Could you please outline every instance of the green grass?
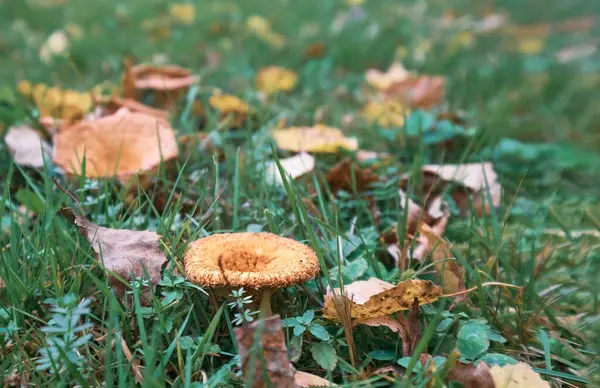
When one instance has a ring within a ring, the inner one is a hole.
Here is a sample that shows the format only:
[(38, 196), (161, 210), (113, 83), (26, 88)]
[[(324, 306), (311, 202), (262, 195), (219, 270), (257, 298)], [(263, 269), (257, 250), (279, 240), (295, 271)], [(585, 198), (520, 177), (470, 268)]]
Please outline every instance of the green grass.
[[(448, 80), (448, 105), (451, 110), (464, 110), (477, 135), (468, 139), (453, 139), (453, 148), (428, 145), (420, 138), (401, 144), (394, 140), (394, 130), (355, 124), (349, 132), (360, 139), (361, 148), (391, 153), (394, 162), (377, 170), (383, 181), (368, 193), (379, 208), (381, 225), (404, 230), (405, 217), (397, 193), (399, 176), (424, 164), (492, 161), (504, 188), (503, 205), (496, 217), (452, 216), (445, 234), (459, 263), (465, 268), (467, 288), (492, 280), (524, 287), (520, 304), (515, 292), (489, 287), (470, 294), (467, 301), (450, 310), (448, 301), (422, 307), (423, 337), (418, 347), (434, 356), (450, 354), (456, 345), (460, 322), (483, 317), (507, 342), (492, 342), (490, 350), (528, 363), (549, 380), (577, 384), (596, 380), (600, 347), (598, 312), (600, 258), (597, 238), (552, 239), (542, 231), (549, 227), (570, 231), (600, 227), (599, 132), (598, 55), (567, 63), (555, 62), (555, 53), (566, 46), (599, 40), (600, 22), (585, 31), (557, 32), (547, 37), (544, 51), (532, 56), (510, 49), (516, 38), (498, 33), (478, 36), (470, 47), (452, 51), (451, 43), (463, 24), (442, 31), (440, 19), (448, 9), (468, 20), (481, 19), (485, 7), (478, 1), (459, 0), (422, 2), (366, 1), (363, 18), (349, 24), (339, 33), (331, 32), (332, 21), (349, 7), (342, 1), (196, 1), (196, 25), (169, 25), (169, 37), (155, 39), (140, 27), (144, 20), (166, 20), (168, 1), (75, 1), (41, 10), (35, 8), (35, 1), (0, 1), (0, 128), (24, 121), (36, 112), (14, 90), (20, 79), (83, 90), (105, 81), (119, 84), (125, 55), (146, 62), (158, 54), (201, 75), (203, 81), (182, 100), (172, 125), (182, 133), (198, 132), (199, 118), (186, 113), (194, 98), (206, 102), (215, 87), (246, 99), (258, 112), (252, 125), (235, 131), (219, 130), (217, 113), (209, 110), (202, 131), (211, 133), (226, 153), (222, 160), (199, 150), (180, 156), (174, 169), (161, 169), (150, 187), (123, 187), (111, 178), (95, 183), (65, 178), (52, 164), (39, 171), (14, 165), (4, 143), (0, 149), (0, 178), (2, 182), (0, 277), (6, 285), (0, 291), (0, 381), (22, 381), (38, 386), (134, 385), (135, 377), (126, 344), (147, 386), (199, 386), (205, 372), (209, 386), (241, 386), (232, 327), (233, 311), (225, 304), (211, 305), (202, 292), (167, 272), (151, 307), (139, 306), (139, 290), (132, 286), (132, 302), (124, 305), (114, 295), (86, 240), (56, 212), (75, 203), (54, 185), (54, 177), (75, 195), (91, 221), (106, 227), (157, 231), (169, 261), (181, 263), (188, 242), (218, 232), (263, 230), (300, 240), (315, 249), (322, 266), (320, 280), (274, 294), (273, 309), (285, 318), (302, 316), (307, 310), (316, 310), (314, 322), (327, 329), (338, 366), (327, 372), (311, 357), (311, 346), (322, 341), (309, 333), (295, 339), (291, 329), (286, 329), (287, 342), (302, 346), (295, 367), (351, 386), (392, 386), (379, 376), (359, 382), (357, 378), (376, 368), (397, 363), (402, 347), (398, 336), (387, 329), (358, 326), (353, 330), (358, 364), (352, 367), (343, 331), (320, 315), (323, 285), (340, 285), (339, 257), (347, 264), (363, 259), (369, 264), (359, 278), (376, 277), (395, 282), (409, 278), (426, 264), (416, 264), (404, 274), (394, 268), (382, 242), (366, 194), (333, 193), (320, 179), (339, 157), (318, 157), (315, 173), (279, 188), (265, 184), (262, 166), (279, 155), (270, 142), (269, 131), (283, 118), (290, 125), (312, 125), (318, 110), (324, 111), (326, 124), (342, 128), (344, 114), (356, 113), (364, 104), (364, 71), (370, 67), (386, 69), (399, 45), (406, 48), (405, 65), (422, 73), (444, 75)], [(53, 317), (52, 304), (68, 295), (92, 300), (87, 318), (92, 338), (77, 349), (81, 365), (69, 361), (63, 374), (35, 370), (47, 341), (43, 329)], [(504, 0), (493, 3), (492, 11), (509, 14), (511, 24), (529, 24), (600, 15), (592, 1), (557, 2)], [(270, 64), (293, 68), (301, 77), (295, 90), (262, 104), (253, 85), (257, 70)], [(73, 41), (68, 58), (58, 57), (49, 65), (39, 61), (39, 47), (46, 37), (69, 22), (83, 27), (83, 38)], [(245, 31), (244, 23), (251, 14), (265, 16), (288, 41), (278, 50)], [(425, 384), (424, 374), (416, 366), (416, 354), (405, 378), (397, 377), (398, 386)], [(306, 59), (303, 51), (316, 42), (326, 46), (323, 58)], [(417, 49), (424, 40), (432, 43), (431, 50), (420, 62)], [(222, 54), (218, 67), (205, 66), (211, 51)], [(35, 215), (22, 221), (15, 212), (22, 204)], [(433, 279), (430, 267), (418, 277)], [(438, 322), (449, 322), (446, 330), (439, 330)], [(320, 214), (306, 206), (309, 198)]]

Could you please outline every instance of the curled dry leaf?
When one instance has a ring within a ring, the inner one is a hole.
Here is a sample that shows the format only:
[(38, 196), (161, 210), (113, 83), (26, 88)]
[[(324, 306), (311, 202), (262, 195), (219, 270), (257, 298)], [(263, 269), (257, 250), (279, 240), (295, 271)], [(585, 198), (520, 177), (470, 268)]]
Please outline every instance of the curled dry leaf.
[(341, 148), (349, 150), (354, 150), (358, 149), (358, 142), (356, 138), (350, 137), (346, 137), (340, 129), (318, 124), (313, 127), (293, 127), (275, 130), (272, 135), (277, 145), (280, 149), (296, 152), (336, 153)]
[[(279, 387), (298, 387), (295, 378), (296, 372), (289, 360), (280, 316), (271, 316), (234, 329), (235, 336), (242, 366), (242, 372), (245, 378), (253, 377), (252, 383), (247, 380), (248, 386), (259, 388), (270, 386)], [(257, 336), (261, 337), (257, 342)]]
[(27, 126), (22, 125), (10, 127), (6, 134), (4, 139), (9, 151), (12, 155), (16, 164), (36, 168), (43, 168), (45, 159), (49, 160), (51, 158), (52, 148), (50, 144), (43, 140), (39, 132)]
[[(288, 179), (295, 179), (312, 171), (315, 166), (315, 158), (309, 154), (305, 153), (300, 153), (291, 157), (279, 160), (282, 168), (287, 175)], [(267, 165), (265, 171), (267, 182), (283, 185), (283, 181), (277, 165), (275, 161), (270, 161)]]
[[(387, 316), (399, 311), (410, 310), (416, 297), (419, 305), (435, 302), (442, 294), (442, 289), (430, 281), (415, 279), (404, 281), (394, 285), (376, 278), (371, 278), (365, 281), (357, 281), (344, 286), (343, 296), (352, 302), (351, 311), (351, 317), (358, 320)], [(336, 309), (333, 303), (333, 296), (341, 294), (341, 290), (337, 288), (332, 291), (330, 289), (325, 296), (325, 302), (322, 315), (329, 320), (339, 320)]]
[(116, 276), (132, 282), (140, 278), (149, 280), (151, 287), (143, 290), (141, 303), (149, 304), (152, 290), (160, 280), (162, 268), (167, 260), (164, 254), (159, 248), (160, 236), (151, 231), (136, 231), (101, 227), (92, 223), (83, 216), (75, 214), (72, 209), (66, 208), (60, 211), (69, 220), (79, 227), (79, 231), (90, 243), (99, 260), (107, 271), (110, 284), (120, 298), (124, 298), (127, 288)]
[(256, 79), (256, 88), (260, 91), (265, 93), (268, 95), (274, 94), (278, 92), (286, 92), (291, 90), (296, 86), (298, 79), (298, 75), (294, 71), (275, 66), (270, 66), (261, 69), (258, 73)]
[(339, 385), (332, 383), (325, 379), (320, 377), (313, 374), (308, 373), (299, 371), (297, 371), (295, 375), (295, 380), (296, 384), (300, 387), (336, 387)]
[(89, 121), (83, 121), (56, 135), (53, 161), (71, 175), (80, 175), (83, 160), (87, 161), (85, 175), (93, 178), (117, 176), (119, 179), (126, 180), (137, 173), (152, 170), (162, 162), (175, 158), (178, 154), (177, 144), (173, 130), (161, 120), (155, 117), (144, 114), (126, 111)]
[(546, 381), (542, 379), (540, 375), (533, 370), (530, 365), (520, 362), (513, 365), (497, 366), (493, 366), (490, 371), (496, 388), (500, 387), (505, 388), (550, 388), (550, 384)]
[(368, 83), (383, 94), (386, 99), (396, 99), (402, 103), (410, 107), (421, 108), (429, 108), (443, 102), (445, 97), (445, 78), (440, 76), (420, 75), (407, 71), (401, 63), (393, 63), (386, 73), (373, 69), (367, 70), (366, 77)]
[(365, 191), (372, 184), (379, 181), (379, 177), (373, 173), (371, 169), (364, 168), (360, 168), (357, 163), (353, 162), (350, 158), (346, 158), (339, 162), (326, 174), (325, 178), (330, 188), (334, 193), (341, 190), (351, 193), (356, 189), (358, 193)]
[(383, 326), (387, 327), (398, 334), (402, 340), (402, 356), (409, 356), (412, 351), (411, 345), (413, 341), (411, 337), (411, 333), (405, 318), (401, 320), (396, 319), (391, 316), (382, 316), (384, 317), (369, 318), (367, 319), (355, 320), (354, 324), (361, 324), (373, 327)]

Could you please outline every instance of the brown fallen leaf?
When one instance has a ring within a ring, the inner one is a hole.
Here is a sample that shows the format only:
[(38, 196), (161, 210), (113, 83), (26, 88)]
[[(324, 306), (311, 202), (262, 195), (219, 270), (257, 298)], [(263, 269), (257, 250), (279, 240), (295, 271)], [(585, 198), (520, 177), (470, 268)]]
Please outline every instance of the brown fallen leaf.
[(101, 227), (92, 223), (83, 216), (75, 214), (72, 209), (65, 208), (61, 210), (61, 214), (78, 226), (81, 234), (90, 242), (98, 260), (107, 271), (107, 275), (111, 286), (120, 298), (124, 298), (128, 288), (117, 276), (130, 282), (140, 278), (149, 280), (149, 286), (143, 289), (141, 302), (146, 305), (150, 303), (152, 291), (161, 278), (161, 271), (167, 260), (164, 253), (159, 248), (160, 236), (151, 231), (136, 231)]
[(414, 348), (411, 346), (413, 342), (408, 324), (402, 315), (402, 319), (397, 319), (391, 316), (385, 316), (381, 317), (355, 320), (354, 325), (360, 324), (374, 327), (378, 327), (382, 326), (387, 327), (398, 334), (402, 340), (402, 356), (409, 356)]
[(23, 125), (19, 126), (14, 126), (9, 128), (4, 139), (9, 151), (12, 155), (16, 164), (36, 168), (42, 168), (44, 165), (44, 160), (51, 160), (52, 149), (51, 145), (46, 142), (37, 131), (30, 127)]
[(540, 375), (533, 370), (530, 365), (520, 362), (513, 365), (497, 366), (493, 366), (490, 371), (492, 377), (496, 388), (500, 387), (505, 388), (551, 388), (550, 384), (546, 381), (542, 379)]
[(346, 137), (342, 131), (336, 128), (331, 127), (324, 125), (318, 124), (312, 127), (294, 127), (277, 129), (271, 133), (279, 149), (297, 152), (332, 153), (337, 153), (341, 147), (343, 149), (354, 150), (358, 149), (358, 142), (356, 138), (350, 137)]
[[(489, 214), (492, 208), (496, 208), (500, 206), (502, 187), (498, 181), (498, 177), (493, 168), (492, 163), (487, 162), (485, 163), (475, 163), (452, 165), (427, 165), (423, 166), (423, 193), (429, 193), (429, 199), (433, 199), (440, 194), (451, 183), (455, 183), (459, 185), (453, 188), (451, 195), (463, 213), (466, 213), (469, 208), (470, 198), (473, 202), (473, 206), (478, 215)], [(406, 188), (409, 182), (410, 173), (402, 176), (401, 187)], [(488, 199), (488, 191), (491, 198), (491, 207)]]
[(134, 113), (127, 111), (119, 111), (118, 113), (94, 120), (80, 122), (57, 134), (54, 139), (55, 143), (53, 161), (69, 174), (78, 175), (82, 173), (81, 168), (84, 157), (86, 161), (86, 176), (93, 178), (117, 176), (121, 181), (126, 181), (139, 172), (150, 171), (159, 165), (161, 161), (167, 161), (178, 156), (178, 148), (173, 130), (160, 119), (155, 117), (140, 113)]
[(406, 70), (402, 64), (397, 62), (392, 64), (389, 69), (385, 73), (375, 69), (367, 70), (366, 77), (368, 83), (382, 93), (386, 99), (396, 99), (400, 102), (409, 107), (416, 108), (429, 108), (443, 102), (445, 98), (445, 89), (446, 79), (440, 76), (420, 75), (414, 73)]
[(312, 59), (319, 58), (323, 57), (325, 53), (326, 47), (324, 43), (314, 43), (306, 48), (304, 51), (304, 58), (307, 59)]
[(368, 189), (370, 185), (380, 180), (373, 172), (370, 168), (360, 168), (356, 162), (353, 162), (350, 158), (346, 158), (332, 167), (330, 171), (326, 174), (325, 178), (333, 194), (341, 189), (351, 194), (355, 188), (357, 192), (360, 193)]
[(336, 384), (332, 383), (325, 379), (315, 375), (305, 372), (297, 371), (295, 375), (295, 380), (296, 384), (300, 387), (339, 387)]
[[(365, 281), (357, 281), (344, 286), (343, 297), (352, 302), (351, 315), (353, 319), (366, 319), (387, 316), (399, 311), (411, 309), (415, 298), (417, 298), (419, 305), (435, 302), (442, 294), (442, 289), (430, 281), (413, 279), (401, 282), (395, 285), (376, 278), (371, 278)], [(334, 295), (341, 295), (341, 290), (337, 288), (327, 292), (323, 309), (323, 317), (332, 320), (340, 320), (333, 302)]]
[(298, 387), (295, 378), (296, 372), (289, 359), (280, 317), (276, 315), (258, 320), (234, 329), (235, 337), (241, 362), (243, 375), (247, 380), (252, 375), (252, 381), (246, 381), (247, 385), (254, 388), (260, 388), (269, 386), (278, 387)]

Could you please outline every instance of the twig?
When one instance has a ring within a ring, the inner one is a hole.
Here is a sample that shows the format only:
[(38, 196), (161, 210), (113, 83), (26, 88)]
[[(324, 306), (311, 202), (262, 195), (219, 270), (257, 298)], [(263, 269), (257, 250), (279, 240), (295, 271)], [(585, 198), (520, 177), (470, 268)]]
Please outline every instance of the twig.
[(81, 205), (77, 198), (71, 193), (61, 185), (56, 177), (55, 178), (54, 176), (53, 181), (57, 188), (69, 197), (75, 204), (80, 213), (81, 216), (85, 216), (83, 215), (85, 214)]
[[(486, 282), (481, 285), (482, 287), (495, 286), (499, 286), (518, 289), (520, 291), (522, 291), (522, 287), (510, 284), (499, 282)], [(441, 295), (440, 298), (454, 297), (457, 296), (466, 294), (476, 290), (480, 287), (477, 286), (472, 287), (472, 288), (454, 293)]]

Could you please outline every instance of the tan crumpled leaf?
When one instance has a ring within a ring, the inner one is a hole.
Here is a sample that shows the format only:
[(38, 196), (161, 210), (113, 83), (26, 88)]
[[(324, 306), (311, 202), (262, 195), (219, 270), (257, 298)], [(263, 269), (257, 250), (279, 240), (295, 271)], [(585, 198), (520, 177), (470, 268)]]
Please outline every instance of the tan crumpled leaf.
[(335, 153), (341, 148), (349, 150), (354, 150), (358, 149), (358, 139), (351, 137), (346, 137), (341, 130), (324, 125), (318, 124), (312, 127), (293, 127), (274, 130), (272, 135), (279, 149), (297, 152)]
[(4, 139), (9, 151), (12, 155), (16, 164), (36, 168), (42, 168), (44, 165), (44, 159), (50, 160), (52, 152), (52, 146), (43, 140), (40, 134), (35, 129), (22, 125), (10, 127), (6, 134)]
[(173, 130), (161, 119), (141, 113), (134, 113), (127, 111), (119, 111), (118, 113), (89, 121), (82, 121), (57, 134), (54, 139), (55, 145), (53, 156), (53, 161), (71, 175), (80, 175), (82, 163), (85, 155), (86, 163), (86, 176), (94, 178), (117, 176), (120, 180), (126, 180), (139, 172), (152, 170), (159, 165), (161, 161), (166, 161), (177, 157), (178, 153), (177, 143)]
[(114, 275), (129, 281), (133, 281), (139, 278), (150, 280), (150, 288), (144, 290), (144, 297), (142, 301), (147, 305), (150, 301), (149, 294), (160, 280), (162, 268), (167, 260), (164, 253), (159, 249), (160, 236), (151, 231), (136, 231), (101, 227), (92, 223), (83, 216), (75, 214), (72, 209), (66, 208), (60, 211), (69, 220), (79, 227), (79, 231), (90, 243), (99, 260), (107, 271), (110, 285), (122, 299), (129, 288)]
[[(352, 302), (351, 313), (352, 318), (361, 320), (366, 319), (387, 316), (402, 310), (410, 310), (416, 297), (419, 305), (435, 302), (442, 294), (442, 289), (430, 281), (415, 279), (408, 280), (395, 285), (376, 278), (371, 278), (365, 281), (357, 281), (344, 286), (344, 297)], [(337, 288), (327, 292), (324, 299), (323, 316), (331, 320), (339, 320), (333, 301), (334, 295), (341, 295), (341, 290)]]
[(550, 384), (546, 381), (542, 379), (540, 375), (533, 370), (530, 365), (520, 362), (514, 365), (493, 366), (490, 370), (496, 388), (551, 388)]
[(401, 63), (393, 63), (385, 73), (375, 69), (367, 70), (366, 77), (368, 83), (383, 94), (386, 99), (396, 99), (407, 106), (417, 108), (429, 108), (443, 102), (445, 98), (445, 87), (446, 79), (440, 76), (420, 75), (407, 71)]
[(295, 380), (296, 384), (300, 387), (338, 387), (338, 385), (332, 383), (325, 379), (315, 375), (301, 371), (297, 371), (295, 375)]
[[(427, 165), (423, 166), (424, 181), (423, 193), (430, 193), (430, 198), (433, 198), (442, 192), (446, 185), (452, 182), (460, 185), (454, 189), (451, 194), (460, 209), (464, 214), (469, 208), (469, 196), (472, 196), (473, 204), (477, 214), (488, 214), (492, 207), (496, 208), (500, 206), (502, 187), (498, 181), (498, 177), (491, 162), (484, 163), (472, 163), (453, 165)], [(409, 175), (405, 175), (402, 180), (402, 187), (406, 186)], [(491, 207), (488, 199), (488, 189), (491, 200)]]
[(350, 158), (346, 158), (332, 167), (330, 171), (326, 174), (325, 178), (332, 192), (343, 190), (349, 193), (352, 193), (354, 188), (360, 193), (368, 189), (370, 185), (380, 180), (379, 177), (373, 173), (371, 169), (365, 168), (360, 168), (357, 163), (353, 162)]
[(256, 88), (260, 91), (265, 93), (268, 95), (274, 94), (278, 92), (286, 92), (291, 90), (296, 86), (298, 79), (297, 73), (291, 70), (276, 66), (269, 66), (261, 69), (256, 76)]
[[(299, 153), (297, 155), (279, 160), (281, 166), (286, 173), (289, 179), (295, 179), (313, 170), (315, 166), (315, 158), (309, 154), (305, 153)], [(277, 165), (275, 161), (270, 161), (267, 165), (265, 171), (267, 182), (283, 185), (283, 181)]]
[[(269, 386), (276, 387), (298, 387), (295, 378), (296, 372), (289, 359), (280, 317), (277, 315), (258, 320), (234, 329), (243, 374), (246, 379), (251, 375), (253, 379), (248, 386), (260, 388)], [(260, 341), (256, 338), (260, 334)], [(268, 380), (264, 379), (266, 373)]]

